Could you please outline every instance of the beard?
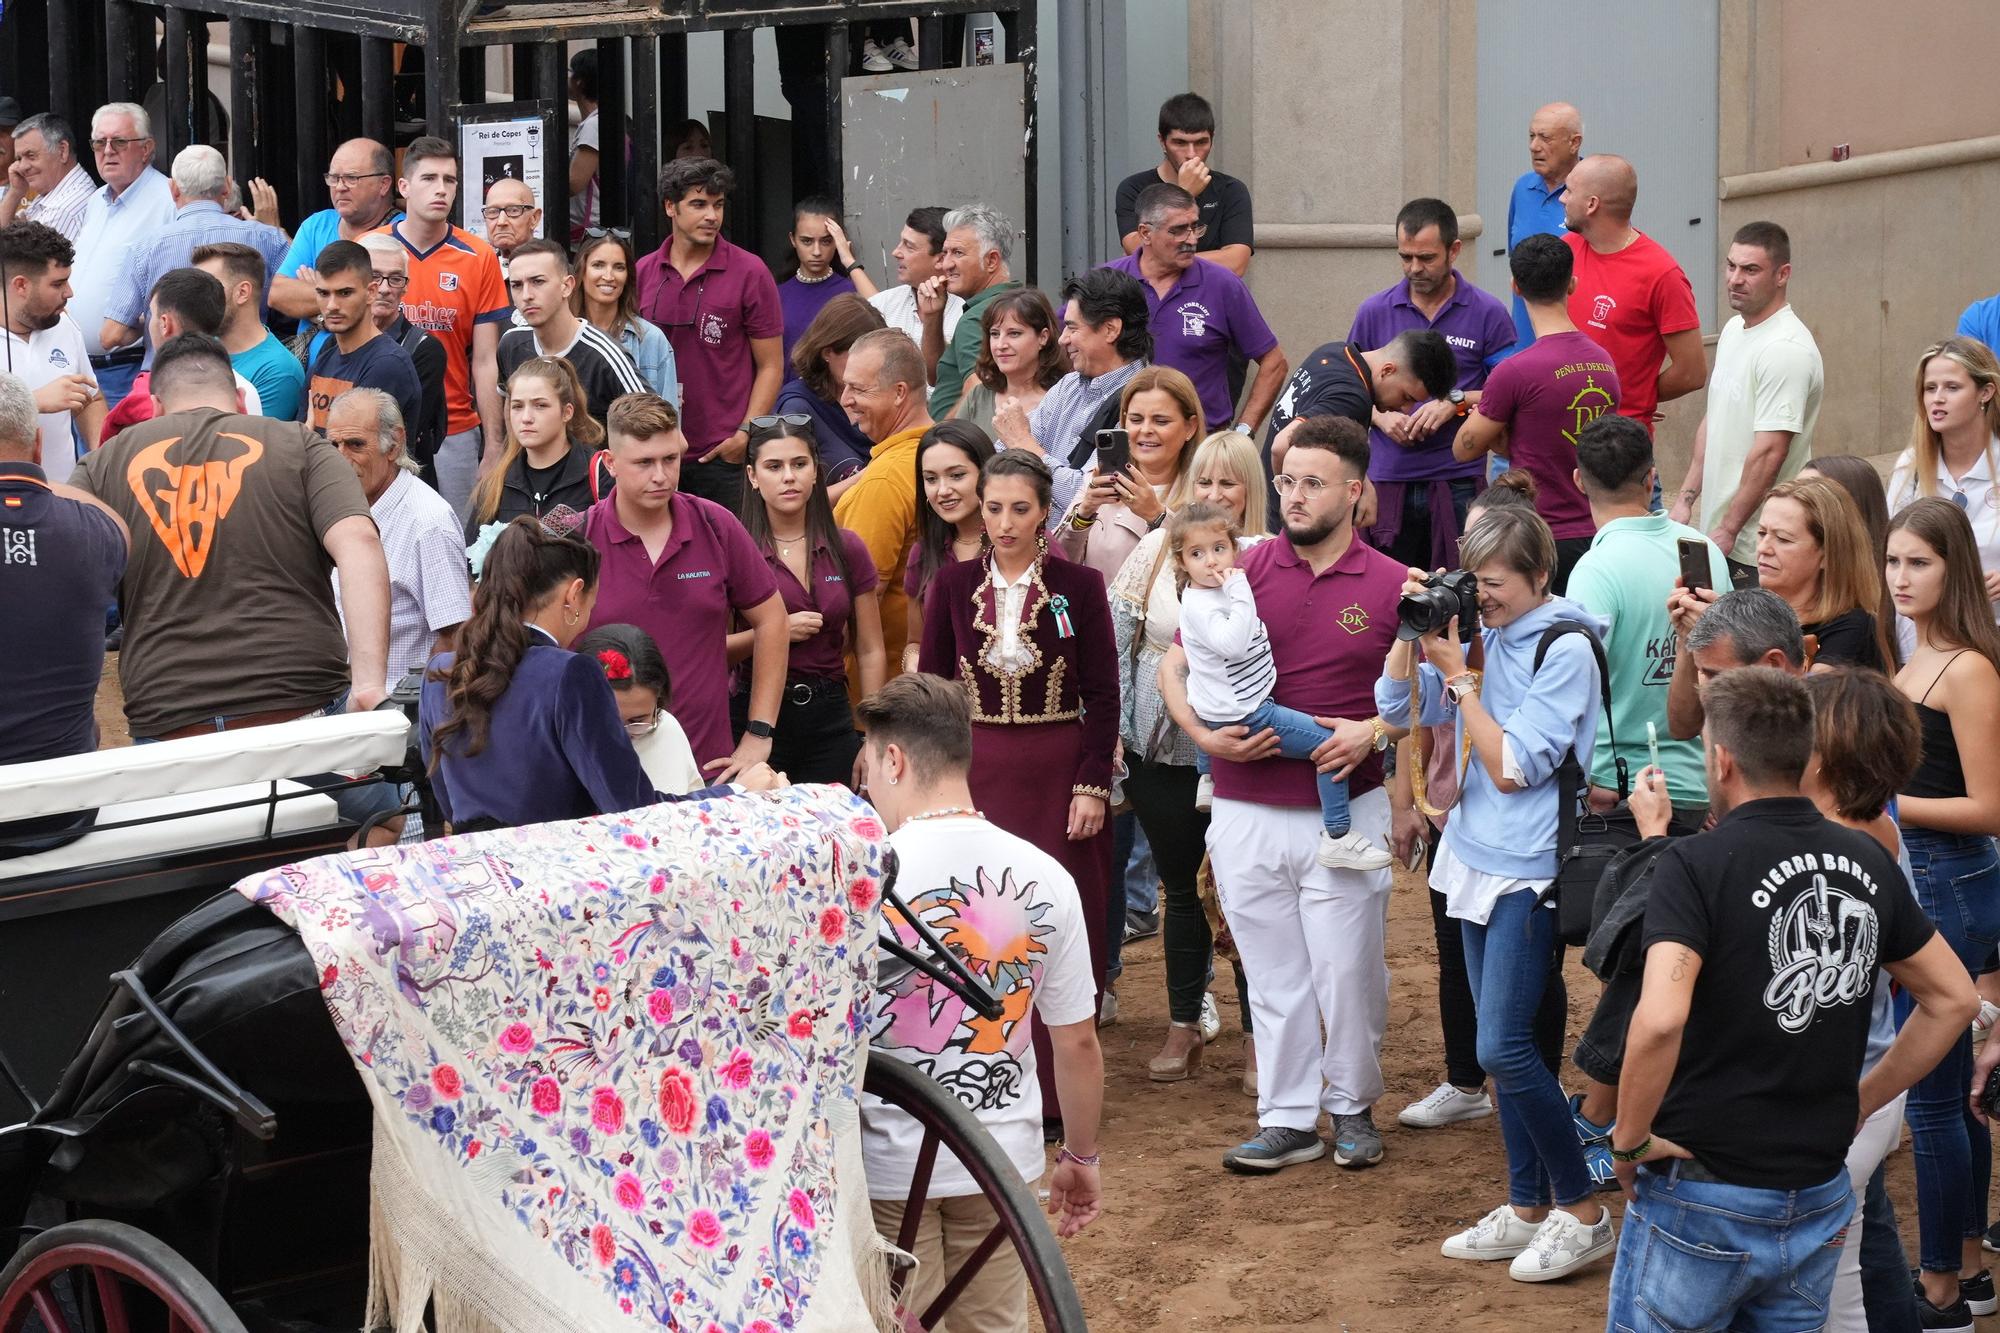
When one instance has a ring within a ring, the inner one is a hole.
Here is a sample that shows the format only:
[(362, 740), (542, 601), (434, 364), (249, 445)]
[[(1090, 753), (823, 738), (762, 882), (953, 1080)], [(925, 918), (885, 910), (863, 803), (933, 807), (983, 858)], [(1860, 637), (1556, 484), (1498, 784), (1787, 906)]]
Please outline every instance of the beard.
[(65, 306), (59, 306), (45, 314), (28, 316), (27, 321), (31, 329), (36, 332), (49, 330), (55, 327), (61, 319)]
[(1319, 545), (1337, 532), (1351, 520), (1354, 509), (1350, 506), (1336, 515), (1295, 519), (1287, 516), (1282, 520), (1286, 538), (1295, 547), (1310, 547)]

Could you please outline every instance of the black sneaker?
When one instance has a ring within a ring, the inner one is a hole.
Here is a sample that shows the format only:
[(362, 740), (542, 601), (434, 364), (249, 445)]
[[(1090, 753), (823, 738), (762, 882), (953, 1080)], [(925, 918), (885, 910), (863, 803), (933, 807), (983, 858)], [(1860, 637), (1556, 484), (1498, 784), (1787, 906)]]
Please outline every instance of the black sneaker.
[(1996, 1298), (1995, 1283), (1990, 1270), (1983, 1269), (1974, 1277), (1969, 1279), (1961, 1278), (1959, 1284), (1959, 1296), (1975, 1316), (1991, 1315), (2000, 1310), (2000, 1298)]
[(1974, 1316), (1965, 1299), (1961, 1298), (1942, 1308), (1933, 1305), (1924, 1294), (1921, 1283), (1917, 1283), (1914, 1297), (1922, 1329), (1927, 1333), (1975, 1333)]
[(1996, 1222), (1985, 1234), (1983, 1241), (1983, 1247), (1986, 1251), (2000, 1253), (2000, 1222)]

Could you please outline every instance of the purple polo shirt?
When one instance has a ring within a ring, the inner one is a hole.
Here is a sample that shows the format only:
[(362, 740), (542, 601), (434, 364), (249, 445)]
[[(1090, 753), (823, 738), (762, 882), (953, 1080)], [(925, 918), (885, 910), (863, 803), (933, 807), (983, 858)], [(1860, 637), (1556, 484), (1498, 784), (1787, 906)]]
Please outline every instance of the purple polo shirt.
[(1278, 340), (1261, 315), (1246, 285), (1232, 271), (1198, 257), (1162, 297), (1141, 273), (1138, 252), (1104, 265), (1135, 277), (1145, 294), (1154, 344), (1153, 363), (1174, 368), (1186, 374), (1197, 389), (1207, 430), (1226, 429), (1233, 419), (1235, 405), (1228, 388), (1229, 351), (1233, 345), (1246, 360), (1257, 361), (1277, 347)]
[[(1496, 298), (1468, 281), (1454, 269), (1455, 291), (1434, 319), (1427, 319), (1412, 302), (1407, 279), (1362, 301), (1346, 340), (1359, 351), (1379, 350), (1405, 330), (1429, 328), (1443, 335), (1452, 348), (1459, 370), (1455, 386), (1464, 391), (1482, 389), (1489, 371), (1517, 338), (1510, 312)], [(1370, 430), (1371, 480), (1406, 482), (1483, 476), (1485, 458), (1462, 462), (1454, 459), (1451, 446), (1461, 422), (1454, 417), (1417, 446), (1400, 446), (1378, 430)]]
[(671, 241), (636, 262), (639, 313), (664, 331), (674, 351), (683, 394), (680, 425), (689, 443), (688, 457), (698, 460), (735, 432), (747, 416), (755, 370), (749, 340), (783, 336), (783, 314), (775, 282), (767, 267), (751, 253), (719, 237), (707, 261), (686, 280), (670, 262)]
[(625, 529), (617, 514), (615, 492), (593, 505), (586, 516), (586, 536), (602, 557), (597, 602), (586, 630), (609, 624), (629, 623), (647, 631), (659, 646), (668, 669), (671, 691), (669, 710), (684, 729), (698, 765), (732, 754), (728, 707), (729, 681), (726, 641), (732, 611), (750, 608), (768, 599), (778, 589), (763, 556), (740, 522), (719, 504), (677, 492), (670, 501), (674, 528), (657, 561), (649, 560), (643, 541)]
[(856, 534), (843, 528), (839, 534), (847, 569), (844, 580), (827, 545), (815, 544), (808, 570), (812, 586), (805, 588), (775, 550), (765, 557), (788, 614), (809, 611), (822, 615), (822, 628), (810, 638), (790, 644), (788, 673), (836, 679), (845, 677), (844, 653), (855, 596), (875, 591), (879, 576), (867, 547)]
[[(1376, 715), (1373, 688), (1396, 634), (1396, 605), (1407, 571), (1357, 537), (1335, 563), (1317, 577), (1282, 535), (1249, 548), (1240, 558), (1269, 635), (1277, 675), (1272, 697), (1281, 705), (1324, 718), (1365, 719)], [(1318, 808), (1319, 801), (1314, 769), (1309, 761), (1273, 757), (1246, 765), (1215, 759), (1212, 766), (1216, 797), (1273, 806)], [(1348, 776), (1350, 795), (1356, 797), (1382, 784), (1381, 757), (1372, 755)]]

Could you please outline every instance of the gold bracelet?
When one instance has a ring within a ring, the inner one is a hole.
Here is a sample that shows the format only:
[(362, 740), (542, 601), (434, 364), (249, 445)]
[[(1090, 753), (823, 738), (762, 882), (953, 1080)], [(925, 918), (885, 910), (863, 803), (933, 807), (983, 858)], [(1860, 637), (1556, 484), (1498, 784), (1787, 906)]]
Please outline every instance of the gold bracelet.
[(1079, 509), (1071, 514), (1068, 521), (1069, 526), (1076, 531), (1085, 531), (1095, 524), (1095, 515), (1086, 515)]
[(1109, 788), (1078, 784), (1073, 786), (1073, 796), (1090, 796), (1109, 801), (1110, 797)]

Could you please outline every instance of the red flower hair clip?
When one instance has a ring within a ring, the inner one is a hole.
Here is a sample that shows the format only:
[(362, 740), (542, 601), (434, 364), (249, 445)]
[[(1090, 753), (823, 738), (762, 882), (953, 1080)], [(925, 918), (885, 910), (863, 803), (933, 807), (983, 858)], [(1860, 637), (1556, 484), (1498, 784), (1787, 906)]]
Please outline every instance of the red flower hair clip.
[(633, 669), (626, 655), (615, 649), (608, 648), (599, 651), (596, 655), (609, 681), (627, 680), (633, 678)]

